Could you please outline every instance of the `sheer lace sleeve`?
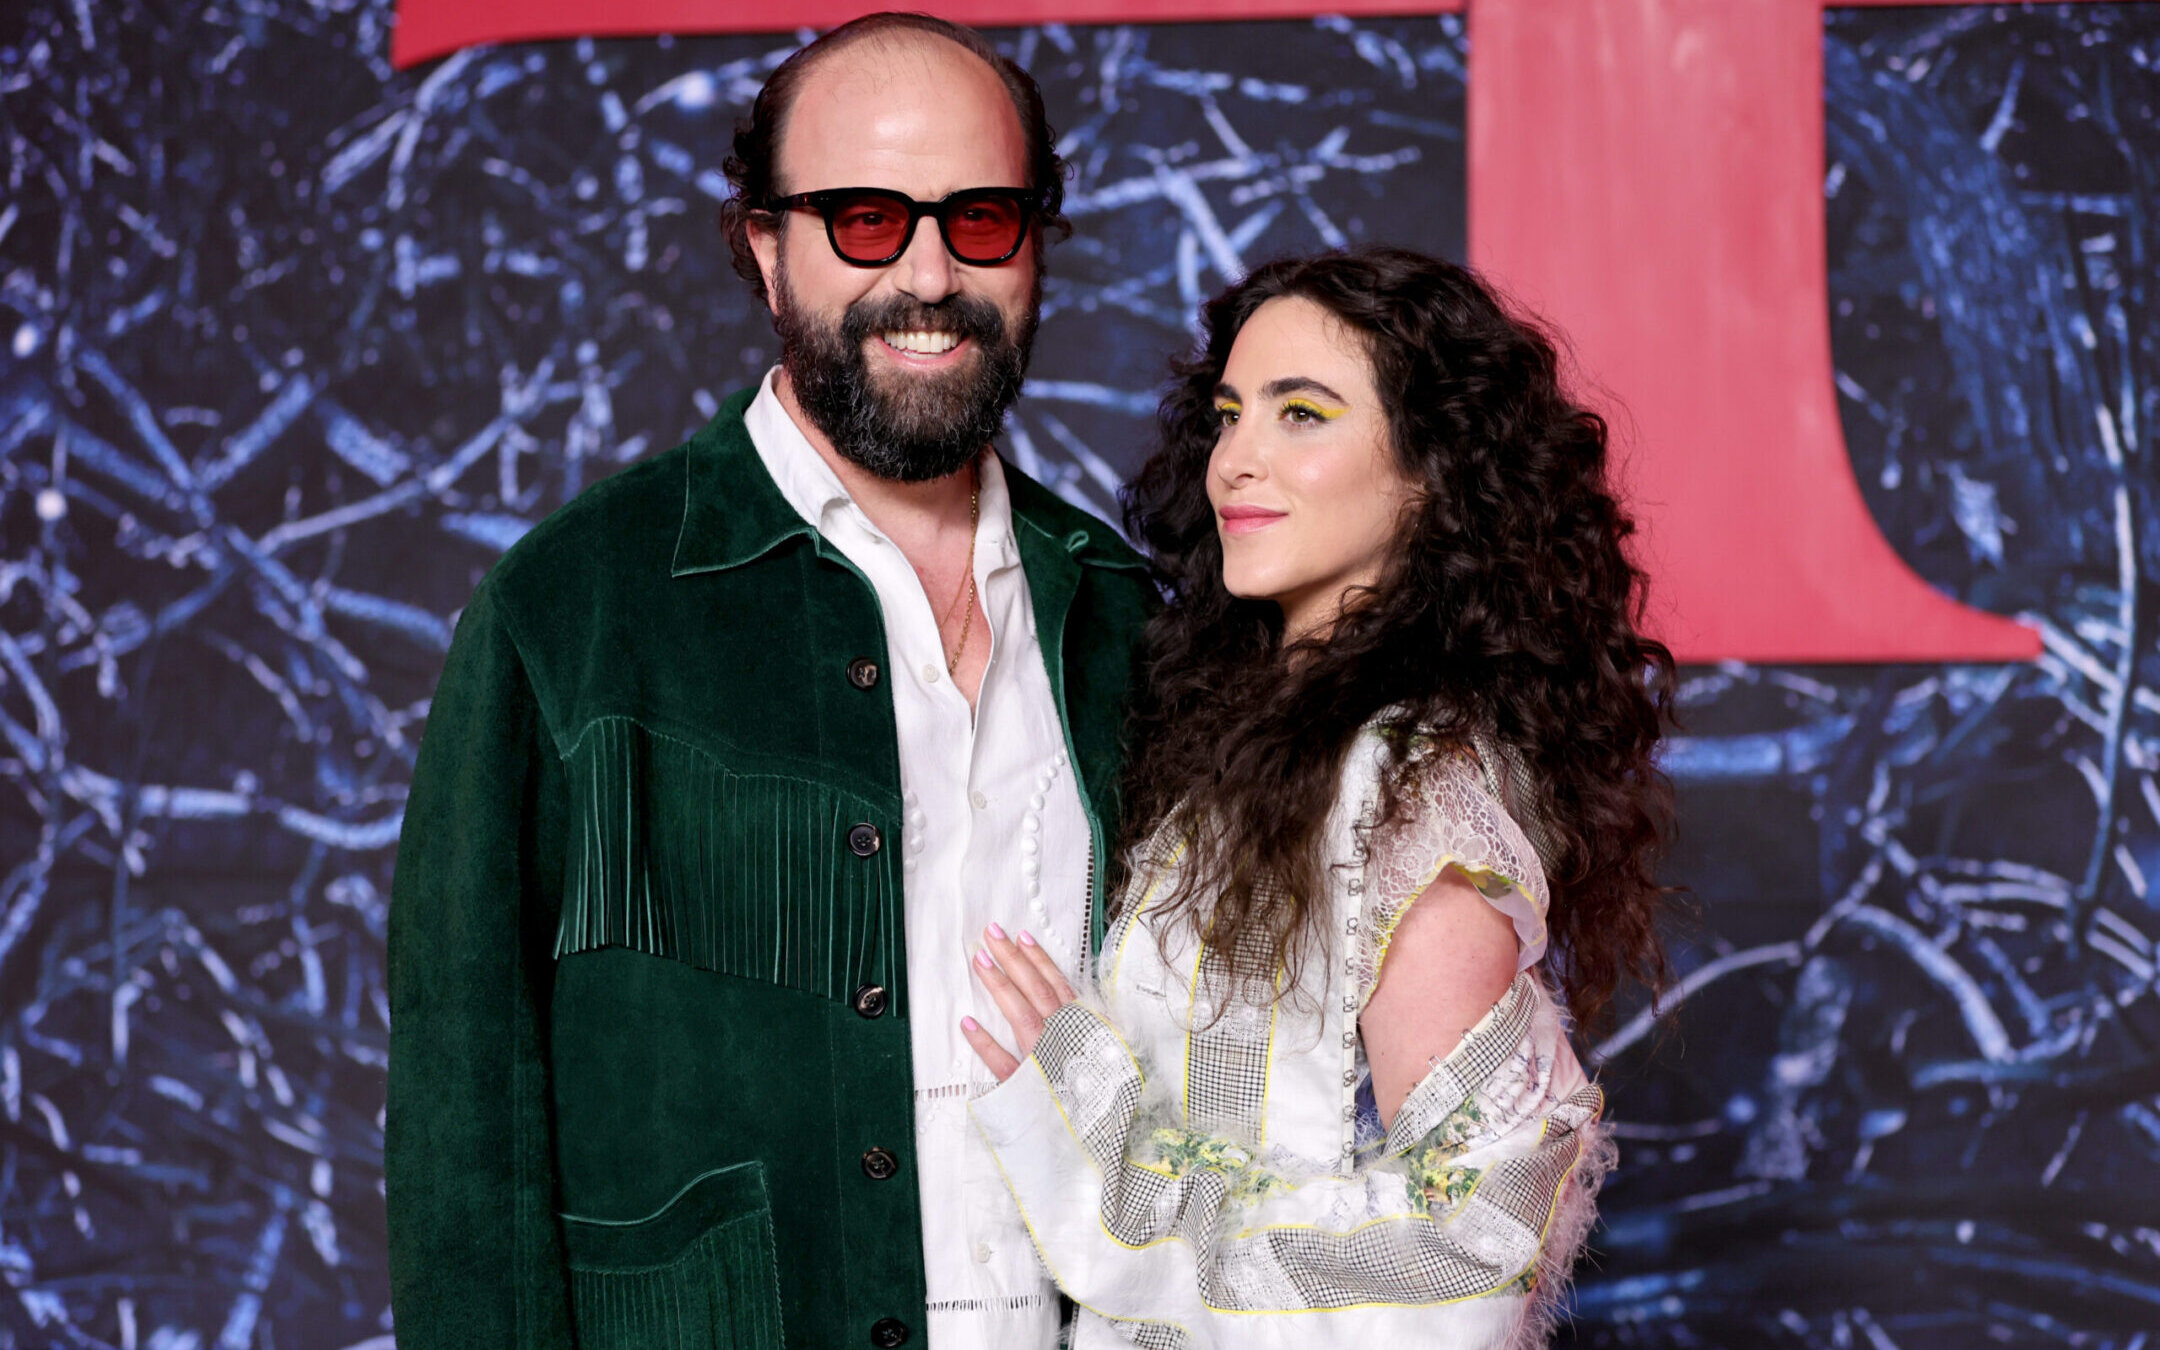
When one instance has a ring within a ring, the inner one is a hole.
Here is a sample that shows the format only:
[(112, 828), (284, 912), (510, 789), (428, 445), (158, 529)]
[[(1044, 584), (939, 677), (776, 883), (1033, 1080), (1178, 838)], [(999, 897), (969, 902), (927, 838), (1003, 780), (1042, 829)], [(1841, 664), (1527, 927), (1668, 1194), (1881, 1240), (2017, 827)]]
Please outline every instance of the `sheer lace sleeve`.
[(1413, 800), (1405, 804), (1402, 816), (1373, 838), (1365, 880), (1356, 964), (1358, 1006), (1362, 1008), (1375, 990), (1391, 936), (1406, 910), (1449, 866), (1461, 870), (1487, 900), (1513, 920), (1518, 940), (1518, 970), (1532, 968), (1546, 951), (1549, 892), (1539, 856), (1525, 832), (1500, 803), (1477, 757), (1466, 749), (1435, 752)]

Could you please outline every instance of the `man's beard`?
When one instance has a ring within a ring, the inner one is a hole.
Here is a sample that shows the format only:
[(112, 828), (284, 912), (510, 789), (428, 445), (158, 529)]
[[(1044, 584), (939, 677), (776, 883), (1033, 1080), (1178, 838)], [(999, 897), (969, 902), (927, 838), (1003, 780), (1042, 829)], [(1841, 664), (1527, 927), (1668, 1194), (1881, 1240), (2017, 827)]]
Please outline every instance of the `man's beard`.
[[(1012, 332), (996, 306), (979, 297), (956, 294), (932, 306), (898, 294), (851, 304), (837, 326), (822, 323), (795, 301), (784, 265), (778, 269), (775, 324), (782, 343), (782, 357), (799, 406), (842, 455), (872, 474), (900, 482), (921, 482), (949, 476), (968, 464), (996, 435), (1023, 382), (1039, 310), (1040, 286)], [(977, 351), (952, 370), (879, 380), (869, 369), (865, 345), (885, 332), (949, 332), (972, 342)]]

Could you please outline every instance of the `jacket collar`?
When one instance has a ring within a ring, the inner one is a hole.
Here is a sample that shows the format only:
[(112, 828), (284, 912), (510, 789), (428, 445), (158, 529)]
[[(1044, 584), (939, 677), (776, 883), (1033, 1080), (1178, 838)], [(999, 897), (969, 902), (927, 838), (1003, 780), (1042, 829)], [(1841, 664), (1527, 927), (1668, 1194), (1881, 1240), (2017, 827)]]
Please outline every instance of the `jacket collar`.
[(793, 509), (760, 461), (745, 424), (744, 413), (755, 394), (754, 387), (730, 395), (713, 418), (687, 445), (685, 460), (685, 504), (671, 570), (673, 577), (728, 569), (752, 561), (798, 535), (816, 536), (815, 528)]
[[(787, 500), (766, 469), (751, 440), (743, 416), (756, 392), (753, 387), (730, 395), (713, 418), (686, 446), (684, 509), (670, 574), (677, 577), (732, 568), (755, 560), (795, 536), (821, 537)], [(1016, 537), (1021, 536), (1023, 558), (1036, 551), (1026, 546), (1025, 534), (1031, 531), (1080, 565), (1144, 571), (1147, 564), (1102, 521), (1069, 504), (1004, 461)]]

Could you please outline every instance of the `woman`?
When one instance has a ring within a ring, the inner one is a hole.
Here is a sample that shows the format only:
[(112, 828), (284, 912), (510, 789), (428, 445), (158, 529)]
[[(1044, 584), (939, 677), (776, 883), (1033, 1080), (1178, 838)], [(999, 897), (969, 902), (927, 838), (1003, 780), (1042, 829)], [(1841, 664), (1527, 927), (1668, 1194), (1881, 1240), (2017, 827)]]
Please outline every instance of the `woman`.
[(1053, 1277), (1082, 1310), (1075, 1345), (1493, 1347), (1541, 1344), (1608, 1163), (1599, 1093), (1569, 1048), (1568, 1025), (1595, 1022), (1623, 979), (1661, 976), (1654, 866), (1670, 830), (1669, 790), (1651, 760), (1674, 678), (1670, 653), (1637, 630), (1643, 581), (1620, 547), (1632, 526), (1608, 490), (1604, 423), (1561, 392), (1553, 346), (1460, 267), (1399, 250), (1373, 249), (1265, 265), (1205, 308), (1205, 345), (1162, 405), (1163, 446), (1131, 488), (1127, 522), (1167, 576), (1174, 602), (1159, 619), (1128, 785), (1129, 875), (1095, 969), (1098, 997), (1079, 1003), (1032, 937), (991, 931), (975, 960), (1027, 1063), (970, 1020), (962, 1030), (1002, 1084), (971, 1107)]

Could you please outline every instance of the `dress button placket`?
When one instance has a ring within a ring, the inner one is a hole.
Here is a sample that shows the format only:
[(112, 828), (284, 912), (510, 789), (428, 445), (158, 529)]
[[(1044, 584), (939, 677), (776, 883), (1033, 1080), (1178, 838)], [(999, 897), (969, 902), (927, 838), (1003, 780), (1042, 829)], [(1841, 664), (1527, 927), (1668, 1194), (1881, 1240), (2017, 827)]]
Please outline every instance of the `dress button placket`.
[[(1355, 1092), (1357, 1081), (1356, 1062), (1357, 1030), (1357, 973), (1354, 968), (1346, 968), (1343, 1007), (1345, 1026), (1342, 1034), (1343, 1056), (1343, 1076), (1346, 1098), (1342, 1131), (1342, 1171), (1346, 1175), (1354, 1170), (1356, 1122)], [(1350, 912), (1345, 918), (1346, 948), (1355, 953), (1358, 925), (1357, 911), (1364, 886), (1364, 878), (1360, 875), (1347, 879), (1345, 889), (1351, 899)], [(1355, 856), (1361, 869), (1367, 861), (1361, 848)], [(1360, 816), (1370, 819), (1369, 803)]]

